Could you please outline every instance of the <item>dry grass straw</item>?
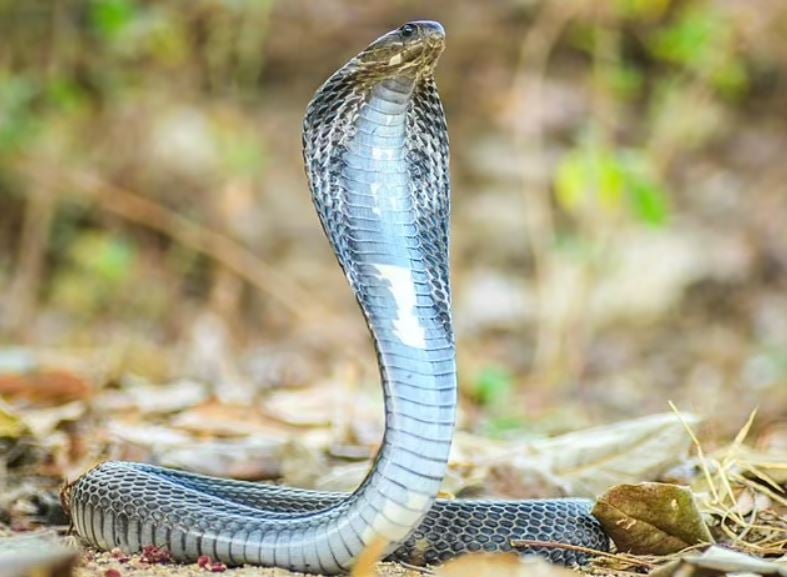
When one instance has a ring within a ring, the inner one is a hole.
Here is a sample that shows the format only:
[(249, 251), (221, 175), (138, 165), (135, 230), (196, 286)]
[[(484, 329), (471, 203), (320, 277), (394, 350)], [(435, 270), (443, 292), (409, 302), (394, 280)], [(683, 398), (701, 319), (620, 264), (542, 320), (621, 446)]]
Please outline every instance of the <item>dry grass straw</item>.
[[(787, 460), (781, 461), (753, 451), (744, 445), (756, 417), (756, 410), (752, 412), (746, 422), (729, 445), (709, 453), (703, 447), (694, 431), (671, 401), (670, 406), (682, 423), (693, 442), (700, 471), (700, 477), (693, 486), (699, 507), (706, 517), (714, 534), (725, 546), (756, 557), (778, 557), (787, 555), (787, 495), (784, 488), (769, 472), (778, 472), (780, 479), (787, 468)], [(628, 577), (663, 566), (682, 557), (688, 552), (707, 547), (703, 543), (666, 556), (649, 556), (620, 553), (596, 554), (591, 565), (579, 569), (583, 572), (593, 575)], [(747, 493), (750, 507), (742, 507), (741, 498)], [(766, 503), (768, 507), (758, 507), (756, 503)]]
[[(782, 486), (771, 477), (766, 470), (787, 469), (787, 462), (763, 462), (744, 445), (756, 416), (756, 410), (752, 412), (744, 425), (737, 434), (731, 444), (707, 455), (689, 424), (684, 421), (674, 404), (670, 402), (670, 406), (683, 423), (695, 446), (704, 482), (695, 483), (694, 489), (702, 512), (710, 515), (717, 524), (712, 527), (724, 544), (746, 553), (758, 556), (779, 556), (787, 553), (787, 522), (782, 514), (787, 510), (787, 496)], [(750, 507), (741, 507), (740, 497), (747, 493), (752, 503)], [(763, 508), (758, 508), (758, 502), (768, 504)]]

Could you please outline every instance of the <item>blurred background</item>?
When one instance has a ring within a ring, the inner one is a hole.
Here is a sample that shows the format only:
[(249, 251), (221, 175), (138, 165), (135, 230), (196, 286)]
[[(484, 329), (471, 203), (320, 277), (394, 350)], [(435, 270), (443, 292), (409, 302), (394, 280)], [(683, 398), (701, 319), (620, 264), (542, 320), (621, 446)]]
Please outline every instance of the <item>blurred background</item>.
[[(0, 437), (30, 436), (59, 449), (48, 459), (74, 474), (98, 457), (85, 446), (98, 443), (105, 455), (146, 458), (145, 443), (180, 447), (196, 438), (252, 439), (251, 444), (324, 432), (335, 456), (366, 458), (379, 440), (382, 416), (373, 352), (360, 314), (317, 222), (303, 172), (299, 135), (305, 106), (323, 80), (375, 38), (411, 19), (437, 19), (447, 29), (447, 49), (436, 71), (451, 135), (453, 194), (452, 263), (462, 402), (461, 428), (485, 437), (527, 439), (669, 410), (668, 401), (705, 419), (708, 438), (730, 438), (757, 406), (758, 443), (787, 446), (787, 8), (782, 0), (528, 0), (397, 2), (204, 0), (160, 2), (149, 0), (1, 0), (0, 5), (0, 344)], [(207, 471), (257, 478), (278, 476), (277, 462), (243, 458)], [(190, 466), (186, 455), (165, 462)]]

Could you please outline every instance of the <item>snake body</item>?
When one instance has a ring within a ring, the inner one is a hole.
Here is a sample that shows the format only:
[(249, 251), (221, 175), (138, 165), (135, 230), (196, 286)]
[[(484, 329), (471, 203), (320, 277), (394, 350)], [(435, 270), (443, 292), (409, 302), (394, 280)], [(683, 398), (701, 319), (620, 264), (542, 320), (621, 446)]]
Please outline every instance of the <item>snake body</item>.
[[(349, 569), (366, 548), (381, 540), (390, 559), (420, 564), (435, 563), (468, 551), (511, 551), (513, 538), (549, 541), (605, 549), (609, 541), (589, 511), (590, 502), (578, 499), (523, 501), (436, 500), (446, 470), (454, 428), (457, 390), (448, 265), (449, 211), (448, 139), (444, 115), (432, 73), (444, 45), (444, 30), (438, 23), (418, 20), (382, 36), (330, 77), (316, 93), (305, 115), (303, 138), (305, 166), (316, 211), (368, 324), (376, 348), (384, 393), (386, 425), (383, 441), (370, 472), (357, 490), (350, 494), (326, 493), (213, 478), (137, 463), (107, 462), (86, 473), (69, 488), (66, 496), (77, 533), (101, 549), (120, 548), (131, 553), (150, 545), (168, 548), (175, 559), (191, 562), (203, 554), (232, 565), (249, 563), (331, 575)], [(536, 547), (530, 550), (567, 564), (584, 560), (575, 550)]]

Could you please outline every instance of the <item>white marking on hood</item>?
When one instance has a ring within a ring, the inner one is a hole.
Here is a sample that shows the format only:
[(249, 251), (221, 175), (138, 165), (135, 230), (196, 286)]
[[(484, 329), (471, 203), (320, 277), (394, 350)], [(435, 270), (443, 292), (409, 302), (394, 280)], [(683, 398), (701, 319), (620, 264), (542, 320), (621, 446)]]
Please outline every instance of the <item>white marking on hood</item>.
[(426, 337), (424, 328), (421, 324), (416, 313), (417, 298), (412, 275), (410, 268), (395, 265), (377, 264), (375, 267), (382, 277), (390, 283), (392, 293), (396, 302), (397, 312), (397, 317), (394, 321), (394, 331), (397, 337), (405, 344), (412, 347), (421, 348), (426, 348)]

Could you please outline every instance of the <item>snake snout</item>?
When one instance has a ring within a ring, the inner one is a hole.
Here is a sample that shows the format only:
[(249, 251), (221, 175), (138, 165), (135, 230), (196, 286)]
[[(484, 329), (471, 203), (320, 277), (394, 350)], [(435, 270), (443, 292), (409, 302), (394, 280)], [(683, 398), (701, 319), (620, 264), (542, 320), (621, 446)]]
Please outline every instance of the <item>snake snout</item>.
[(439, 22), (427, 20), (420, 20), (418, 21), (413, 21), (404, 26), (412, 26), (419, 30), (423, 36), (429, 38), (437, 40), (445, 40), (445, 29)]

